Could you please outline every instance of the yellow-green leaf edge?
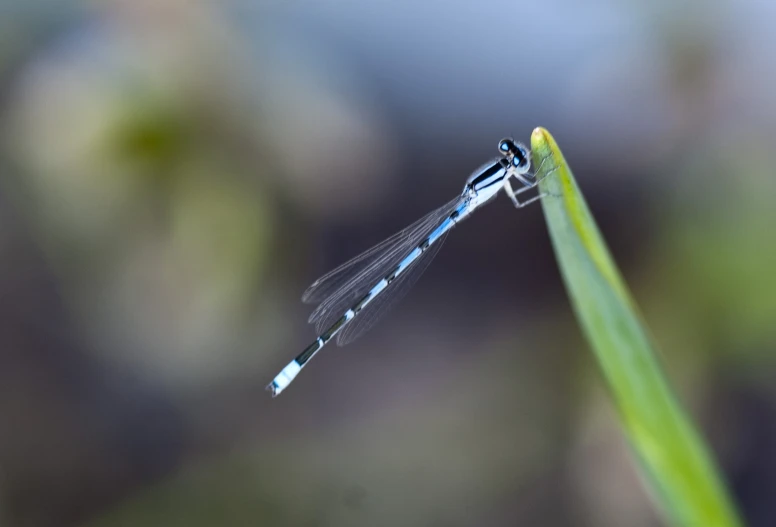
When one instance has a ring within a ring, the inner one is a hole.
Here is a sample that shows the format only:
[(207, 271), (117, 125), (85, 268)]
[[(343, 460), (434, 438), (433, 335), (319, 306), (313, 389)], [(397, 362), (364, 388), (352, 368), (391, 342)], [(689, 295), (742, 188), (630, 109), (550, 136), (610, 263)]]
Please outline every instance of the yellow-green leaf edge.
[(671, 525), (687, 527), (738, 527), (742, 524), (705, 443), (675, 398), (661, 370), (654, 345), (625, 284), (611, 256), (572, 174), (554, 139), (546, 129), (536, 128), (531, 137), (533, 165), (539, 168), (540, 190), (549, 195), (541, 200), (556, 257), (577, 317), (607, 381), (626, 435), (637, 454), (643, 472)]

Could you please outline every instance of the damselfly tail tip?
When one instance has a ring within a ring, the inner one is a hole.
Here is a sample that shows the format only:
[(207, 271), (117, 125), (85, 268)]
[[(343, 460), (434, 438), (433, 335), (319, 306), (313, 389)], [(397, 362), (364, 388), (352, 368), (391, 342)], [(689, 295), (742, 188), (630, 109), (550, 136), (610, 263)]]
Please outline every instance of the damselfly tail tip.
[(301, 365), (295, 360), (293, 360), (284, 368), (265, 389), (271, 392), (273, 398), (280, 394), (294, 379), (301, 369)]
[(273, 398), (275, 398), (278, 394), (279, 396), (280, 391), (279, 387), (275, 381), (272, 382), (266, 386), (265, 390), (271, 392), (272, 399)]

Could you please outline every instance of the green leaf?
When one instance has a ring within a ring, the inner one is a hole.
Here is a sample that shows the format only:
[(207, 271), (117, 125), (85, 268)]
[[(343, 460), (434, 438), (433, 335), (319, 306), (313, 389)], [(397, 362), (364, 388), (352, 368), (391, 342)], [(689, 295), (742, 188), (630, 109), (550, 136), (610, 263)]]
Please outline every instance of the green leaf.
[(552, 136), (545, 129), (537, 128), (531, 138), (533, 160), (539, 171), (541, 192), (551, 194), (541, 201), (557, 259), (577, 317), (607, 381), (620, 416), (623, 429), (639, 459), (641, 467), (658, 501), (673, 525), (700, 527), (742, 525), (706, 445), (672, 393), (657, 361), (657, 350), (601, 235), (567, 164)]

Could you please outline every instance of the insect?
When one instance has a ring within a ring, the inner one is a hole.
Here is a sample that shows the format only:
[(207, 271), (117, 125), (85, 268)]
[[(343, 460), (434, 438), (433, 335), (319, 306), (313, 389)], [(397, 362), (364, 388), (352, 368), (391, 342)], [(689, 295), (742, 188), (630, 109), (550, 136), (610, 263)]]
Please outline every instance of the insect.
[[(280, 372), (267, 387), (274, 397), (286, 389), (310, 359), (335, 337), (339, 346), (350, 343), (370, 329), (387, 310), (406, 294), (430, 263), (441, 247), (451, 229), (494, 198), (502, 188), (517, 208), (527, 206), (546, 195), (540, 194), (523, 202), (519, 202), (518, 195), (537, 186), (540, 180), (530, 172), (530, 156), (526, 146), (506, 137), (497, 144), (500, 156), (488, 162), (471, 174), (459, 196), (425, 216), (406, 228), (316, 280), (303, 294), (302, 302), (319, 304), (307, 321), (314, 324), (320, 335)], [(509, 181), (515, 179), (521, 186), (515, 191)]]

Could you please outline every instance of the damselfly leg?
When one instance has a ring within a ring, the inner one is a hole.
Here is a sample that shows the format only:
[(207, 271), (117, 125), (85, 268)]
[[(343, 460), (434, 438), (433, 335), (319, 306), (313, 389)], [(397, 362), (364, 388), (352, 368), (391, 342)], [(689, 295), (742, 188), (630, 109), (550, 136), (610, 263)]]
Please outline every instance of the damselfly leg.
[[(548, 157), (542, 159), (538, 168), (532, 173), (514, 170), (504, 178), (504, 190), (511, 200), (516, 208), (522, 208), (548, 196), (557, 197), (557, 195), (545, 192), (531, 198), (522, 202), (518, 199), (518, 195), (536, 188), (542, 180), (558, 169), (557, 166), (541, 175), (542, 176), (536, 179), (536, 175), (540, 173), (543, 166)], [(511, 184), (512, 176), (523, 186), (517, 190), (514, 190)]]

